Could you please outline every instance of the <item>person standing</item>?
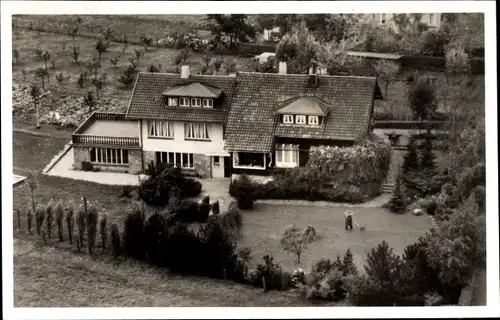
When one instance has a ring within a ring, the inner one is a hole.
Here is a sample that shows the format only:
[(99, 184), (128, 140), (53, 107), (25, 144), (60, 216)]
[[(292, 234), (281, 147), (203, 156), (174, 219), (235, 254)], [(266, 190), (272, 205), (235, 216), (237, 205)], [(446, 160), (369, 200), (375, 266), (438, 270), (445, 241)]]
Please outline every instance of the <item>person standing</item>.
[(353, 212), (349, 210), (348, 210), (344, 213), (345, 219), (345, 229), (348, 230), (352, 230), (353, 228), (353, 222), (352, 218)]

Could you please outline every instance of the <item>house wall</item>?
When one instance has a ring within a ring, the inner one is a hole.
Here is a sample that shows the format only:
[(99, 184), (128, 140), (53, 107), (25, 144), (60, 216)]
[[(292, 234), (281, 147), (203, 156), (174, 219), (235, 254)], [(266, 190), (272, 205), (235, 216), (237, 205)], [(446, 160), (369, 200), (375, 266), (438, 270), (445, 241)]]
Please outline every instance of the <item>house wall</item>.
[[(142, 173), (141, 150), (133, 149), (128, 151), (129, 159), (129, 165), (98, 164), (93, 163), (93, 167), (98, 168), (102, 171), (121, 172), (126, 172), (134, 174)], [(82, 170), (82, 161), (90, 161), (89, 146), (73, 146), (74, 166), (76, 170)], [(100, 145), (95, 147), (101, 147)]]
[(174, 152), (191, 153), (207, 155), (213, 154), (217, 155), (226, 154), (228, 153), (223, 149), (224, 145), (223, 132), (223, 124), (215, 123), (211, 123), (209, 132), (211, 141), (203, 141), (185, 140), (184, 122), (174, 122), (174, 139), (156, 138), (152, 138), (148, 137), (148, 125), (146, 120), (144, 119), (142, 129), (142, 144), (144, 152), (153, 151)]
[[(441, 23), (441, 13), (422, 13), (421, 22), (426, 24), (439, 30)], [(385, 25), (397, 32), (398, 28), (393, 19), (395, 13), (386, 13), (386, 22), (382, 24), (382, 14), (369, 14), (369, 17), (374, 20), (377, 24), (381, 25)], [(411, 16), (409, 20), (414, 20)]]

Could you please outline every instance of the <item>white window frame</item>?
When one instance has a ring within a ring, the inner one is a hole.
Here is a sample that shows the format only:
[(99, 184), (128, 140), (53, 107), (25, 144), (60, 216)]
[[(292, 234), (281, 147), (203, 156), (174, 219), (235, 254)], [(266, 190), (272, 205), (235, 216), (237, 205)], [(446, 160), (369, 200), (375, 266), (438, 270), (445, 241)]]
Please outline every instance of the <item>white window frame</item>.
[[(233, 155), (233, 168), (242, 169), (261, 170), (266, 170), (267, 162), (266, 163), (266, 158), (267, 158), (265, 153), (262, 153), (262, 154), (264, 161), (264, 165), (263, 167), (257, 166), (248, 166), (236, 164), (239, 158), (239, 154), (240, 152), (234, 152)], [(243, 153), (252, 153), (250, 152), (241, 152)]]
[(169, 97), (168, 100), (168, 106), (175, 107), (178, 105), (178, 98), (174, 97)]
[(169, 121), (161, 120), (152, 120), (148, 121), (148, 137), (159, 138), (174, 138), (174, 123)]
[(298, 124), (299, 124), (303, 125), (307, 123), (307, 117), (304, 115), (296, 115), (295, 118), (295, 123)]
[(185, 140), (201, 140), (210, 141), (211, 139), (210, 125), (209, 123), (199, 122), (187, 122), (184, 124), (185, 132)]
[(203, 99), (202, 107), (205, 108), (213, 108), (213, 99)]
[(283, 123), (286, 124), (293, 124), (294, 122), (294, 116), (292, 115), (283, 115)]
[[(180, 99), (179, 97), (179, 106), (182, 107), (189, 107), (190, 105), (190, 98), (185, 97), (181, 97)], [(185, 103), (186, 102), (188, 103)]]
[[(90, 162), (94, 164), (107, 165), (128, 165), (130, 161), (129, 158), (128, 150), (124, 149), (116, 148), (104, 148), (97, 147), (89, 149), (89, 158)], [(123, 156), (125, 150), (127, 157), (127, 162), (124, 162), (124, 158)], [(92, 151), (95, 154), (94, 161), (92, 161)], [(109, 153), (110, 157), (107, 157)], [(114, 158), (115, 162), (112, 162)]]
[[(184, 169), (194, 169), (194, 155), (193, 153), (186, 153), (172, 152), (160, 151), (156, 151), (156, 153), (159, 153), (160, 162), (165, 162), (170, 163), (177, 167), (178, 164), (176, 160), (177, 160), (177, 154), (181, 155), (180, 156), (180, 167)], [(184, 155), (187, 155), (187, 161), (186, 163), (183, 161)], [(173, 160), (174, 161), (170, 162), (170, 154), (172, 153), (173, 155)], [(166, 154), (166, 158), (164, 160), (163, 156), (164, 152)], [(155, 159), (157, 159), (156, 155), (155, 154)], [(193, 161), (191, 161), (191, 157), (192, 159)]]
[(202, 106), (202, 99), (200, 98), (191, 98), (191, 107), (197, 107), (201, 108)]
[(319, 116), (308, 116), (308, 124), (311, 125), (319, 125)]
[(299, 166), (299, 145), (295, 144), (276, 144), (275, 149), (276, 167), (281, 168), (293, 168)]

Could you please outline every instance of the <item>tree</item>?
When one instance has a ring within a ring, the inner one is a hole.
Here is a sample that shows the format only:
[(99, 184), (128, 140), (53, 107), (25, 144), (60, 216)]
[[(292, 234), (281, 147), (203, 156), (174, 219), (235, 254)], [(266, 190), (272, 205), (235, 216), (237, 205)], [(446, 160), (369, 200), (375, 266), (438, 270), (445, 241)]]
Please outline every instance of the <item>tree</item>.
[(349, 39), (333, 40), (329, 42), (322, 43), (317, 52), (317, 56), (318, 62), (326, 66), (329, 74), (331, 75), (342, 74), (353, 74), (358, 67), (362, 65), (363, 59), (361, 58), (349, 55), (348, 51), (353, 49), (357, 44), (357, 38), (351, 38)]
[(93, 108), (97, 105), (97, 102), (92, 94), (93, 93), (89, 91), (88, 93), (84, 95), (84, 105), (88, 107), (89, 113), (92, 112)]
[(96, 76), (92, 79), (92, 83), (96, 89), (96, 99), (99, 100), (99, 93), (103, 87), (106, 83), (106, 79), (107, 77), (106, 73), (103, 73), (102, 75)]
[(123, 73), (118, 80), (121, 83), (127, 88), (130, 88), (134, 81), (134, 76), (136, 73), (136, 67), (133, 63), (132, 65), (126, 68), (123, 72)]
[(156, 65), (152, 64), (151, 63), (148, 67), (148, 72), (152, 73), (156, 73), (160, 72), (159, 66), (158, 68)]
[(13, 57), (17, 64), (18, 63), (19, 63), (20, 56), (19, 52), (15, 47), (12, 51), (12, 53)]
[(420, 168), (426, 170), (430, 173), (436, 173), (437, 167), (436, 160), (435, 162), (436, 157), (432, 149), (432, 140), (428, 137), (425, 142), (421, 160), (420, 164)]
[(77, 46), (73, 45), (72, 57), (74, 62), (77, 64), (79, 63), (79, 61), (80, 51), (79, 46)]
[[(30, 191), (31, 203), (33, 213), (37, 212), (36, 211), (35, 194), (35, 192), (38, 186), (38, 182), (36, 176), (34, 172), (29, 172), (27, 176), (27, 183)], [(39, 125), (36, 127), (39, 128)]]
[(380, 80), (384, 81), (385, 85), (385, 100), (387, 100), (388, 92), (388, 87), (390, 83), (394, 80), (399, 71), (399, 67), (397, 63), (390, 61), (383, 59), (385, 60), (379, 60), (376, 62), (374, 66), (376, 74)]
[(232, 47), (234, 42), (247, 42), (251, 38), (255, 36), (255, 30), (246, 20), (247, 16), (243, 14), (207, 14), (207, 20), (213, 23), (212, 30), (212, 34), (216, 36), (224, 35), (229, 37), (229, 46)]
[(301, 15), (295, 14), (277, 14), (279, 15), (275, 15), (274, 24), (275, 26), (279, 27), (281, 35), (282, 36), (283, 36), (291, 31), (295, 25), (301, 21)]
[(446, 61), (446, 69), (447, 81), (449, 78), (449, 76), (452, 76), (452, 85), (458, 84), (456, 78), (460, 76), (465, 76), (469, 74), (470, 68), (469, 56), (465, 52), (463, 49), (450, 48), (446, 53), (445, 57)]
[(419, 117), (422, 122), (428, 119), (435, 111), (437, 107), (436, 100), (435, 91), (433, 87), (423, 80), (418, 80), (416, 84), (410, 94), (410, 106), (414, 114)]
[(68, 30), (68, 35), (72, 37), (73, 40), (73, 42), (78, 34), (78, 29), (79, 31), (78, 27), (69, 27)]
[(410, 137), (410, 139), (407, 146), (407, 151), (404, 157), (403, 166), (402, 164), (403, 173), (405, 174), (411, 171), (417, 171), (419, 167), (418, 154), (416, 143), (414, 139)]
[(285, 229), (280, 242), (282, 247), (284, 251), (295, 255), (297, 259), (296, 261), (298, 265), (302, 261), (300, 260), (303, 250), (307, 249), (307, 245), (311, 243), (313, 240), (310, 235), (305, 232), (294, 225), (292, 225)]
[(51, 55), (50, 51), (47, 50), (43, 53), (42, 58), (44, 61), (45, 70), (47, 70), (48, 69), (47, 64), (47, 62), (51, 60)]
[(308, 74), (310, 66), (320, 48), (320, 45), (309, 32), (309, 31), (304, 22), (293, 29), (293, 33), (286, 34), (281, 40), (276, 47), (276, 59), (280, 62), (287, 62), (287, 68), (291, 73)]
[(63, 72), (59, 72), (56, 76), (57, 77), (55, 77), (59, 84), (61, 84), (64, 80), (64, 74)]
[[(344, 255), (342, 262), (343, 270), (342, 269), (343, 273), (344, 276), (351, 275), (357, 275), (358, 271), (355, 263), (353, 257), (351, 249), (347, 249)], [(338, 255), (337, 257), (337, 261), (340, 259)]]
[(396, 180), (396, 184), (395, 189), (391, 198), (389, 202), (389, 208), (391, 212), (398, 213), (404, 213), (406, 209), (405, 195), (401, 188), (401, 182), (399, 178)]
[(438, 31), (427, 31), (422, 36), (422, 53), (425, 55), (440, 57), (443, 57), (445, 54), (445, 49), (449, 43), (449, 39), (448, 35), (444, 32)]
[(39, 68), (35, 70), (35, 77), (40, 79), (42, 83), (42, 90), (45, 90), (45, 81), (46, 77), (48, 80), (48, 71), (45, 69), (43, 68)]
[(148, 52), (148, 47), (150, 47), (152, 45), (153, 41), (153, 39), (149, 37), (145, 36), (141, 38), (141, 44), (142, 44), (146, 52), (147, 50)]
[(107, 51), (108, 45), (100, 38), (99, 38), (96, 44), (96, 46), (95, 48), (98, 54), (99, 63), (100, 61), (101, 63), (101, 58), (103, 53)]
[(101, 30), (101, 32), (100, 32), (103, 36), (106, 42), (108, 42), (110, 41), (113, 34), (114, 34), (114, 30), (110, 27), (106, 27), (108, 28)]

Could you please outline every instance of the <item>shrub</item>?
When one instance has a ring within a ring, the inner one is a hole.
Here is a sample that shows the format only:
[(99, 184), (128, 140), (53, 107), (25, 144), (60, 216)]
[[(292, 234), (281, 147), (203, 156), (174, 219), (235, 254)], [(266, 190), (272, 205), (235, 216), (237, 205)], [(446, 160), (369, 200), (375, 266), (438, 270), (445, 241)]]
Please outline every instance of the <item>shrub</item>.
[(35, 214), (32, 210), (31, 208), (28, 208), (26, 212), (27, 216), (27, 221), (29, 235), (30, 233), (31, 235), (32, 221)]
[(121, 243), (121, 239), (118, 225), (114, 222), (111, 226), (111, 230), (110, 234), (113, 251), (113, 252), (115, 256), (116, 257), (122, 254), (123, 250)]
[(314, 282), (308, 279), (314, 279), (312, 278), (306, 279), (306, 284), (302, 289), (305, 294), (307, 300), (317, 300), (319, 299), (331, 301), (337, 301), (341, 300), (345, 298), (344, 281), (344, 277), (341, 271), (337, 268), (331, 268), (328, 273), (317, 282)]
[(54, 202), (51, 200), (50, 200), (46, 207), (46, 219), (45, 219), (48, 236), (49, 239), (51, 239), (53, 222), (54, 220)]
[(121, 197), (131, 198), (132, 193), (135, 188), (134, 186), (130, 185), (124, 185), (122, 188), (120, 196)]
[(36, 210), (36, 218), (35, 216), (36, 221), (37, 233), (39, 235), (41, 235), (41, 229), (43, 225), (45, 218), (45, 213), (46, 213), (44, 209), (40, 207), (37, 207)]
[(395, 189), (392, 197), (389, 202), (389, 208), (391, 212), (398, 213), (404, 213), (406, 209), (406, 205), (405, 198), (403, 191), (401, 189), (401, 184), (399, 178), (396, 183)]
[(76, 219), (78, 235), (77, 246), (77, 250), (80, 251), (83, 246), (84, 241), (85, 229), (86, 224), (85, 223), (86, 217), (85, 210), (83, 206), (80, 206), (78, 211), (77, 212)]
[(82, 161), (82, 162), (81, 166), (83, 171), (93, 171), (93, 164), (91, 162), (87, 161)]
[(61, 201), (58, 201), (54, 209), (56, 218), (56, 222), (58, 233), (58, 237), (60, 242), (64, 241), (63, 236), (63, 225), (64, 213), (64, 209), (63, 205)]
[(258, 264), (256, 269), (249, 272), (249, 282), (253, 285), (259, 287), (264, 288), (264, 290), (286, 290), (292, 287), (292, 283), (291, 274), (283, 270), (281, 266), (273, 262), (273, 257), (268, 255), (263, 256), (264, 264)]
[(436, 201), (432, 199), (428, 204), (426, 208), (427, 214), (431, 215), (435, 215), (436, 211), (438, 207), (438, 205)]
[[(200, 206), (198, 202), (191, 200), (186, 199), (182, 200), (179, 200), (179, 208), (173, 209), (172, 213), (175, 214), (175, 218), (176, 220), (188, 223), (192, 223), (200, 220), (199, 215), (200, 210)], [(173, 200), (178, 200), (178, 198), (173, 198)]]
[(67, 206), (66, 204), (65, 210), (66, 218), (65, 216), (66, 222), (66, 226), (67, 226), (69, 241), (71, 245), (73, 242), (73, 238), (74, 222), (75, 218), (74, 217), (74, 212), (73, 208), (69, 203)]
[(212, 204), (212, 211), (214, 215), (219, 215), (220, 213), (220, 205), (218, 200), (213, 203)]
[(233, 234), (233, 235), (238, 236), (242, 227), (242, 215), (240, 210), (235, 206), (230, 206), (225, 214), (219, 215), (217, 217), (218, 220), (224, 228)]
[(294, 225), (287, 227), (283, 233), (280, 243), (284, 251), (296, 255), (298, 265), (301, 262), (300, 259), (302, 253), (307, 247), (307, 245), (311, 243), (314, 239), (311, 233), (306, 230), (302, 230)]
[(93, 206), (88, 206), (87, 211), (86, 219), (87, 237), (87, 241), (89, 254), (92, 254), (92, 251), (95, 246), (96, 240), (97, 231), (98, 217), (97, 209)]
[(165, 260), (168, 268), (173, 272), (184, 274), (195, 273), (202, 273), (202, 269), (205, 262), (202, 258), (203, 256), (202, 246), (200, 240), (192, 231), (188, 230), (186, 225), (178, 223), (169, 229), (165, 247), (167, 248), (165, 254)]
[(125, 221), (124, 238), (124, 246), (125, 252), (127, 256), (135, 258), (141, 260), (145, 258), (144, 253), (144, 237), (143, 233), (144, 223), (144, 214), (138, 206), (133, 203), (130, 208)]
[(145, 224), (143, 233), (144, 241), (144, 249), (149, 263), (160, 266), (167, 266), (168, 264), (164, 259), (165, 243), (168, 235), (167, 224), (165, 217), (160, 212), (156, 212), (148, 218)]
[(204, 197), (200, 205), (199, 206), (198, 217), (197, 221), (200, 222), (205, 222), (208, 217), (209, 217), (210, 211), (210, 201), (208, 196), (207, 196), (205, 197)]
[(106, 248), (108, 235), (108, 215), (106, 214), (104, 214), (101, 218), (99, 222), (99, 228), (101, 240), (101, 245), (103, 250), (107, 249)]
[(232, 180), (230, 184), (229, 191), (230, 195), (236, 198), (238, 207), (239, 209), (246, 210), (252, 209), (255, 198), (255, 187), (253, 183), (247, 175), (242, 175), (237, 179)]

